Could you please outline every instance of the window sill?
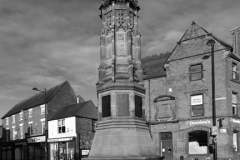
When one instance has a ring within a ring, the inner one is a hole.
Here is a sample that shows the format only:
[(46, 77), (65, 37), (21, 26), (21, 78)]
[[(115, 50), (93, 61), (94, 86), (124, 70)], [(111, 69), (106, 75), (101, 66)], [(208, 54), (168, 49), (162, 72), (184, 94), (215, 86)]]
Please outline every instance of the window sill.
[(230, 81), (240, 84), (240, 81), (235, 79), (232, 79), (231, 77)]

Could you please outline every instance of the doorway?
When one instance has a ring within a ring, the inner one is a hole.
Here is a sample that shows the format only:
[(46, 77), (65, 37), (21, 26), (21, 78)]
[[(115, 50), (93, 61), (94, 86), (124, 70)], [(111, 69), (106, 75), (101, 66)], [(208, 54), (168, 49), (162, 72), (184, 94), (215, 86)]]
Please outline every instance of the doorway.
[(172, 160), (173, 158), (173, 153), (172, 138), (172, 133), (170, 132), (162, 132), (164, 133), (160, 133), (160, 150), (161, 156), (163, 156), (166, 158), (163, 160)]

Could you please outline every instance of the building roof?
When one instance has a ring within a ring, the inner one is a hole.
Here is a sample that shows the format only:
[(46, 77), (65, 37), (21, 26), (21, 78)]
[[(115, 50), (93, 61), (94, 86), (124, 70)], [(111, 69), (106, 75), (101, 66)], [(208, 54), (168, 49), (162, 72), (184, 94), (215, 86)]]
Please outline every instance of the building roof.
[(157, 55), (150, 56), (146, 57), (141, 60), (143, 68), (145, 73), (144, 80), (155, 78), (162, 77), (166, 76), (166, 72), (164, 68), (164, 65), (170, 54), (170, 52), (165, 52), (167, 53), (164, 53)]
[(80, 103), (66, 106), (64, 107), (55, 114), (50, 120), (55, 120), (65, 118), (76, 116), (77, 117), (81, 117), (93, 119), (98, 119), (98, 113), (97, 108), (91, 100), (87, 101), (81, 102)]
[[(23, 110), (26, 110), (40, 105), (45, 104), (45, 93), (43, 92), (39, 92), (33, 96), (26, 99), (22, 101), (17, 104), (5, 114), (2, 118), (2, 119), (10, 116), (20, 112)], [(66, 84), (68, 84), (70, 85), (68, 81), (66, 81), (53, 87), (49, 89), (47, 89), (46, 94), (46, 102), (48, 103)]]
[[(210, 47), (207, 47), (206, 43), (209, 38), (214, 39), (216, 42), (216, 46), (218, 46), (218, 49), (225, 48), (232, 50), (232, 46), (224, 41), (220, 39), (214, 35), (210, 33), (200, 26), (194, 22), (193, 22), (189, 28), (186, 31), (176, 46), (173, 50), (168, 60), (169, 61), (177, 60), (201, 54), (210, 52)], [(194, 53), (193, 50), (190, 48), (193, 48), (194, 45)]]

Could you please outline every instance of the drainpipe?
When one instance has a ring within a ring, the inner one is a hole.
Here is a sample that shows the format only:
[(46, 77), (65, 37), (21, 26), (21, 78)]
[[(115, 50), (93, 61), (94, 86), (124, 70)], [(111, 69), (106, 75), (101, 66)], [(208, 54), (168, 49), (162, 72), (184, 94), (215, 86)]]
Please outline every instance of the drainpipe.
[(151, 125), (151, 101), (150, 88), (151, 90), (150, 85), (150, 79), (148, 79), (148, 83), (149, 93), (149, 130), (151, 138), (152, 138)]

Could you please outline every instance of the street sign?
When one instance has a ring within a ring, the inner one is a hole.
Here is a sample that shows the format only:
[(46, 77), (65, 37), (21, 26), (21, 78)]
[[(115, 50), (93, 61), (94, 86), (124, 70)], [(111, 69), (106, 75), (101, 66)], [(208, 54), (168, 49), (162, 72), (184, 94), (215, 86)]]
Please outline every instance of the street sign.
[(211, 130), (212, 128), (211, 132), (213, 136), (216, 136), (217, 134), (217, 128), (218, 130), (217, 126), (212, 126)]

